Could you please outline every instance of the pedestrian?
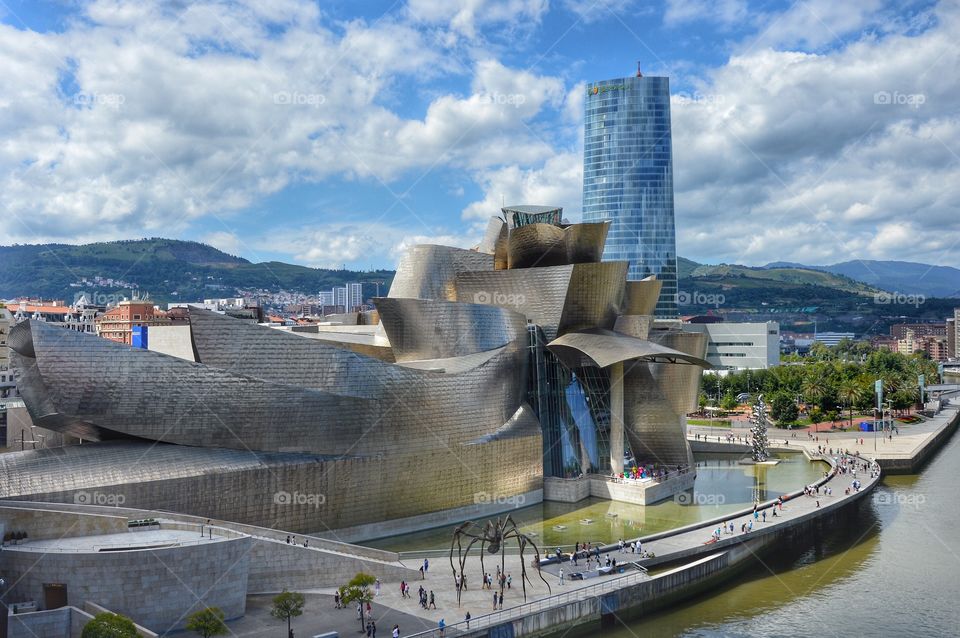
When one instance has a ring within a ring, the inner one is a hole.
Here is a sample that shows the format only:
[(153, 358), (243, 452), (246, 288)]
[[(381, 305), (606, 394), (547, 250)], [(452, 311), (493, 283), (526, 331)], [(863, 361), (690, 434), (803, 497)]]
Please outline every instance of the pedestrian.
[(423, 569), (425, 575), (428, 571), (429, 565), (429, 561), (425, 558), (423, 562)]
[(499, 593), (498, 604), (498, 608), (501, 609), (502, 609), (503, 601), (503, 592)]
[(559, 584), (562, 585), (564, 584), (564, 575), (563, 570), (564, 569), (560, 568), (559, 573)]
[(341, 605), (339, 591), (335, 592), (334, 596), (335, 608), (340, 610), (341, 606)]
[(419, 569), (421, 576), (422, 581), (425, 577), (423, 565), (422, 567), (422, 564), (419, 568)]
[(290, 535), (287, 535), (286, 538), (286, 544), (291, 544), (291, 539)]
[(372, 632), (372, 637), (370, 638), (376, 638), (376, 627), (375, 620), (371, 620)]
[(375, 596), (379, 596), (380, 595), (381, 583), (379, 579), (376, 579), (375, 584)]
[(466, 627), (468, 630), (470, 625), (471, 615), (469, 611), (467, 611), (465, 615)]
[(366, 624), (366, 632), (367, 638), (371, 638), (372, 634), (372, 628), (371, 623), (369, 620)]
[(399, 638), (400, 635), (399, 626), (395, 624), (392, 630), (392, 638)]
[(507, 588), (510, 589), (512, 584), (512, 577), (509, 573), (507, 576)]
[(431, 589), (429, 596), (429, 608), (437, 609), (436, 608), (435, 600), (434, 593)]
[(766, 522), (766, 518), (767, 514), (765, 509), (762, 513), (762, 516), (763, 522)]
[(495, 611), (497, 608), (498, 595), (495, 591), (493, 594), (493, 610)]
[(441, 637), (442, 638), (444, 637), (445, 627), (445, 622), (443, 618), (441, 618), (438, 623), (439, 632)]

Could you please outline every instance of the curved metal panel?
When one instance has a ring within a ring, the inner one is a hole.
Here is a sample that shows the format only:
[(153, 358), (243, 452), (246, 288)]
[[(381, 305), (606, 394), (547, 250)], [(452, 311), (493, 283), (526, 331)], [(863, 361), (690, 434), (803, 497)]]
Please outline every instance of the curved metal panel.
[(638, 462), (656, 462), (668, 466), (680, 465), (691, 466), (694, 462), (687, 438), (685, 414), (677, 412), (674, 408), (677, 403), (675, 393), (683, 394), (683, 390), (670, 385), (665, 378), (658, 378), (650, 371), (653, 366), (689, 370), (700, 375), (701, 369), (695, 366), (681, 366), (666, 364), (652, 364), (636, 361), (624, 363), (624, 433)]
[(507, 229), (506, 223), (500, 218), (496, 216), (491, 216), (488, 223), (484, 236), (481, 241), (476, 250), (479, 252), (492, 255), (495, 254), (498, 241), (506, 237)]
[(659, 362), (677, 364), (687, 364), (709, 368), (710, 364), (706, 360), (655, 343), (612, 331), (597, 329), (566, 333), (546, 345), (569, 368), (589, 366), (604, 368), (613, 364), (634, 359), (638, 359), (650, 362)]
[(661, 290), (663, 282), (652, 276), (638, 281), (628, 281), (626, 285), (626, 294), (625, 315), (653, 315)]
[(525, 269), (483, 272), (464, 272), (456, 276), (457, 301), (476, 303), (487, 303), (511, 309), (523, 314), (532, 322), (541, 326), (548, 340), (566, 332), (600, 327), (612, 330), (622, 302), (627, 262), (601, 262)]
[(575, 224), (565, 228), (543, 223), (530, 224), (511, 230), (508, 237), (508, 269), (543, 267), (581, 263), (595, 263), (600, 261), (610, 223), (605, 222), (586, 224)]
[(520, 342), (526, 339), (526, 319), (522, 314), (495, 306), (434, 300), (379, 298), (373, 301), (380, 312), (381, 320), (397, 361), (457, 357), (498, 348), (513, 342)]
[(492, 271), (494, 267), (494, 256), (476, 251), (445, 246), (422, 244), (411, 247), (401, 260), (387, 296), (396, 298), (445, 299), (451, 301), (457, 300), (452, 283), (458, 273), (476, 271)]
[[(661, 385), (670, 389), (667, 395), (672, 403), (674, 411), (683, 415), (697, 410), (702, 373), (700, 369), (688, 369), (682, 366), (652, 365), (651, 372)], [(650, 340), (660, 345), (684, 352), (699, 359), (705, 357), (707, 348), (708, 338), (705, 333), (696, 333), (673, 329), (669, 330), (652, 330), (649, 336)]]

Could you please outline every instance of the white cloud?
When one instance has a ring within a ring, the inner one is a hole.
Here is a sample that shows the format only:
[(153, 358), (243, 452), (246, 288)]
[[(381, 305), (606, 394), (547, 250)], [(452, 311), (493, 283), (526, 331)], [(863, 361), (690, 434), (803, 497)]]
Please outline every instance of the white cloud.
[(477, 244), (480, 236), (477, 232), (462, 235), (447, 233), (440, 229), (433, 233), (427, 228), (421, 229), (429, 232), (417, 232), (411, 228), (379, 222), (363, 222), (355, 223), (343, 222), (292, 228), (281, 228), (267, 234), (257, 245), (260, 249), (289, 254), (299, 263), (314, 267), (327, 268), (340, 268), (345, 265), (357, 269), (370, 269), (381, 266), (384, 261), (395, 266), (408, 248), (416, 244), (433, 243), (467, 248)]
[(408, 0), (408, 11), (415, 20), (427, 23), (446, 25), (450, 30), (470, 39), (477, 38), (479, 26), (490, 24), (521, 26), (531, 23), (539, 23), (549, 6), (546, 0)]
[(664, 16), (664, 24), (670, 27), (675, 27), (686, 23), (699, 21), (706, 22), (714, 22), (728, 26), (743, 22), (749, 18), (748, 6), (746, 0), (718, 0), (714, 1), (702, 0), (667, 0)]
[(713, 261), (760, 263), (783, 259), (820, 263), (861, 258), (932, 260), (952, 249), (951, 263), (958, 262), (958, 247), (949, 244), (960, 235), (960, 155), (960, 118), (955, 107), (960, 81), (951, 70), (960, 66), (960, 52), (951, 44), (955, 39), (957, 16), (941, 10), (941, 25), (917, 36), (866, 37), (837, 51), (819, 54), (761, 49), (738, 55), (706, 77), (695, 95), (672, 102), (678, 242), (681, 255)]
[(467, 206), (462, 213), (463, 220), (474, 223), (474, 228), (483, 228), (490, 216), (499, 214), (503, 205), (531, 204), (540, 205), (556, 205), (564, 207), (564, 217), (579, 222), (581, 215), (582, 185), (582, 156), (577, 152), (564, 152), (551, 157), (539, 168), (525, 168), (515, 165), (480, 173), (479, 179), (484, 191), (484, 198)]
[[(371, 24), (358, 20), (343, 24), (339, 34), (325, 25), (312, 2), (288, 0), (279, 4), (200, 2), (189, 5), (103, 0), (86, 6), (85, 20), (73, 22), (64, 33), (39, 34), (0, 24), (0, 190), (0, 205), (10, 216), (6, 241), (89, 240), (145, 234), (181, 233), (202, 216), (231, 214), (296, 182), (346, 176), (388, 181), (409, 172), (451, 166), (482, 170), (511, 162), (542, 162), (553, 150), (534, 122), (546, 110), (560, 107), (565, 89), (561, 80), (509, 68), (492, 58), (472, 63), (469, 95), (443, 94), (430, 101), (422, 118), (395, 114), (381, 97), (460, 68), (414, 26), (386, 18)], [(540, 16), (544, 2), (473, 4), (482, 20), (498, 20), (515, 10)]]

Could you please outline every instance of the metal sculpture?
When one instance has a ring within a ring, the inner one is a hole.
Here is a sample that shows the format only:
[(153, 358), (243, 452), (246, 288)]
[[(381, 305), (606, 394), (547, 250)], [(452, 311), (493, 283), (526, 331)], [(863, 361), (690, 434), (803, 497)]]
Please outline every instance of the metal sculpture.
[[(499, 553), (501, 561), (500, 573), (505, 574), (505, 548), (508, 541), (515, 539), (518, 543), (521, 567), (521, 582), (524, 597), (526, 601), (526, 582), (532, 583), (527, 576), (524, 552), (528, 544), (532, 546), (535, 554), (534, 564), (537, 568), (538, 575), (551, 592), (550, 585), (543, 577), (540, 568), (540, 552), (534, 541), (526, 534), (520, 532), (511, 515), (504, 518), (497, 517), (496, 522), (489, 520), (481, 527), (472, 521), (466, 521), (454, 529), (450, 553), (450, 562), (457, 592), (458, 607), (460, 603), (460, 597), (466, 561), (470, 551), (476, 543), (480, 542), (480, 560), (482, 574), (485, 578), (486, 573), (483, 560), (484, 554), (495, 555)], [(459, 570), (454, 564), (453, 557), (455, 547), (457, 549)], [(463, 539), (470, 539), (469, 543), (463, 548)], [(503, 579), (499, 584), (501, 595), (503, 590)]]
[(766, 412), (766, 406), (762, 394), (758, 396), (756, 404), (753, 407), (753, 412), (751, 420), (752, 426), (751, 430), (752, 440), (752, 457), (753, 461), (759, 463), (767, 461), (769, 457), (767, 446), (767, 430), (768, 424)]

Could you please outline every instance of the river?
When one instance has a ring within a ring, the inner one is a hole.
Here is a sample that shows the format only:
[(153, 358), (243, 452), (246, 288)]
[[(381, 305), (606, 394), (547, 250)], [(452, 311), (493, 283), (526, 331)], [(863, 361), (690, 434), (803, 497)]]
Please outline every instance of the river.
[(781, 550), (717, 590), (670, 609), (603, 633), (606, 638), (632, 638), (654, 636), (865, 636), (960, 636), (960, 510), (957, 496), (960, 484), (960, 437), (954, 436), (917, 476), (888, 476), (843, 528), (813, 535), (803, 546)]

